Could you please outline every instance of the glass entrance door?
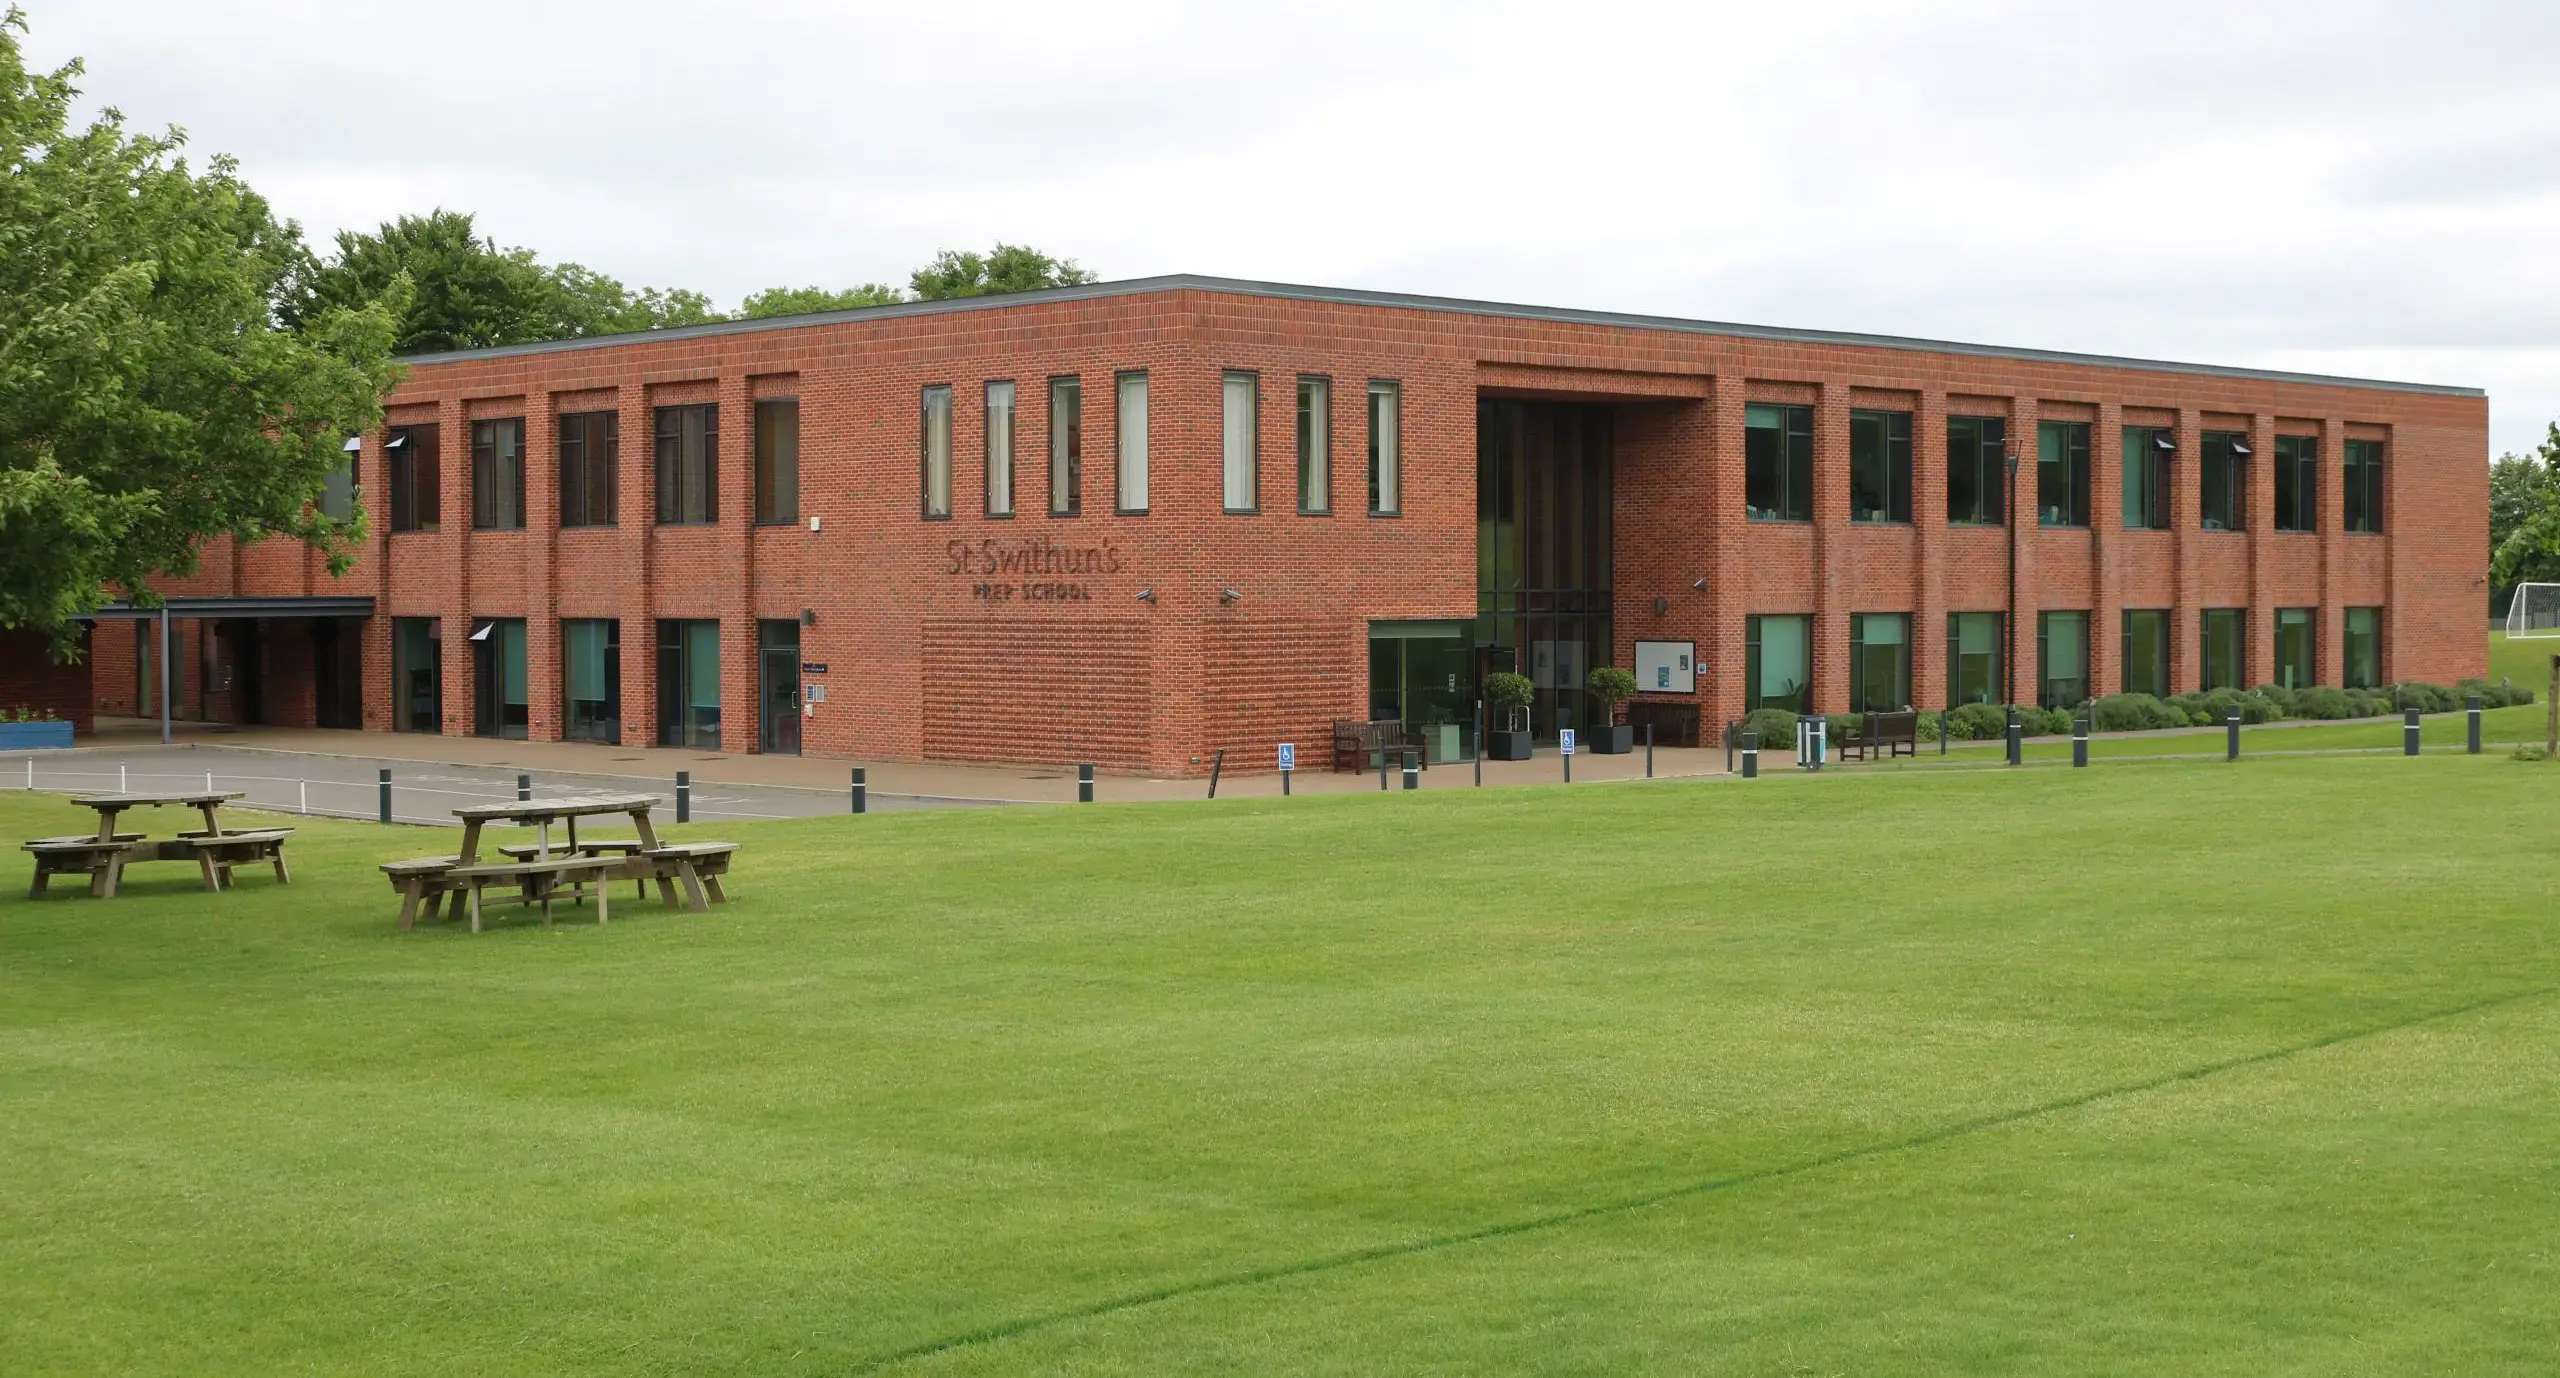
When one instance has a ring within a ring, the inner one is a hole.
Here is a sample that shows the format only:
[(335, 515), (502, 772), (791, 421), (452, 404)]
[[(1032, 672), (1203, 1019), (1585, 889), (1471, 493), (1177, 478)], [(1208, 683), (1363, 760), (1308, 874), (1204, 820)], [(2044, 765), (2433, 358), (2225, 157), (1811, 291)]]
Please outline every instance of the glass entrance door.
[(801, 750), (800, 627), (798, 621), (768, 620), (759, 623), (760, 661), (759, 751), (768, 754), (799, 754)]
[(1471, 621), (1373, 622), (1370, 639), (1371, 719), (1394, 719), (1406, 725), (1407, 741), (1418, 742), (1432, 763), (1468, 759), (1477, 749), (1473, 716), (1476, 691)]

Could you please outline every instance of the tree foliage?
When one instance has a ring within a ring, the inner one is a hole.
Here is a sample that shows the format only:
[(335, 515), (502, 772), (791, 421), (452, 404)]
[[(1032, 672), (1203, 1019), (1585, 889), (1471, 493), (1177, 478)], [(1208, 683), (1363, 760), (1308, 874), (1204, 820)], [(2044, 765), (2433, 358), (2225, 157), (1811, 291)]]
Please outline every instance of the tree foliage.
[[(323, 519), (312, 506), (328, 474), (343, 464), (343, 439), (380, 423), (380, 398), (393, 382), (392, 324), (408, 286), (395, 281), (376, 299), (322, 305), (298, 300), (308, 256), (297, 226), (279, 221), (222, 156), (195, 170), (180, 155), (184, 134), (132, 135), (112, 108), (81, 129), (68, 122), (81, 64), (32, 75), (23, 62), (24, 16), (13, 7), (0, 21), (0, 341), (0, 626), (44, 629), (70, 647), (76, 623), (113, 587), (142, 594), (149, 575), (190, 572), (205, 538), (291, 536), (327, 550), (333, 570), (350, 562), (362, 522)], [(298, 330), (279, 320), (287, 303), (297, 304)]]
[(999, 243), (985, 256), (972, 251), (942, 250), (930, 263), (914, 271), (910, 287), (917, 300), (933, 300), (1001, 294), (1095, 282), (1097, 276), (1071, 259), (1054, 258), (1031, 247)]
[(743, 318), (758, 318), (841, 310), (893, 304), (906, 299), (900, 290), (887, 284), (867, 283), (839, 291), (820, 287), (774, 287), (745, 297), (738, 315)]
[[(2522, 582), (2560, 582), (2560, 423), (2552, 423), (2534, 457), (2505, 456), (2493, 467), (2491, 492), (2492, 552), (2491, 584), (2502, 591)], [(2510, 522), (2503, 534), (2498, 530), (2502, 515)]]

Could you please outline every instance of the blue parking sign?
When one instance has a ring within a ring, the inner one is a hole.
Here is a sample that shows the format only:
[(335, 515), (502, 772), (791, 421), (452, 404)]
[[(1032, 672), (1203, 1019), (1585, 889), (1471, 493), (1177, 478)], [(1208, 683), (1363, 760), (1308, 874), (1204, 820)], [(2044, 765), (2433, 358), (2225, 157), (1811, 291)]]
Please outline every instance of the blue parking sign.
[(1571, 729), (1561, 729), (1559, 739), (1559, 746), (1561, 754), (1568, 757), (1575, 754), (1575, 732)]
[(1293, 743), (1282, 743), (1277, 746), (1278, 769), (1285, 773), (1295, 771), (1295, 748)]

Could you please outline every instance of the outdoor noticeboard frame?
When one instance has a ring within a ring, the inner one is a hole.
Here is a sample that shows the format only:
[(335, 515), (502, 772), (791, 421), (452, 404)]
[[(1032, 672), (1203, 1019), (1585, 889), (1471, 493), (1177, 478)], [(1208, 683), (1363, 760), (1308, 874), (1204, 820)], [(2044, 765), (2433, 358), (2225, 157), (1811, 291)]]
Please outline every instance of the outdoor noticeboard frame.
[(1694, 641), (1656, 641), (1640, 640), (1635, 643), (1635, 674), (1639, 692), (1646, 693), (1695, 694), (1697, 668)]

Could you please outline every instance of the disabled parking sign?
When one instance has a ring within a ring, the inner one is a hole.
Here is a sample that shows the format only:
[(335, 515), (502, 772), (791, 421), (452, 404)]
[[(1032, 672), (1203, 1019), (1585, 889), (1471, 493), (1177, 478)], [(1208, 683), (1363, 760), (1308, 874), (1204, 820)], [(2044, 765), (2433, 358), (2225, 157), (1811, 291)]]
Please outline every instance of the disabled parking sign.
[(1293, 772), (1295, 767), (1295, 748), (1293, 743), (1280, 743), (1277, 748), (1277, 757), (1278, 769), (1284, 773)]
[(1571, 729), (1561, 729), (1559, 736), (1559, 748), (1561, 754), (1568, 757), (1575, 754), (1575, 732)]

